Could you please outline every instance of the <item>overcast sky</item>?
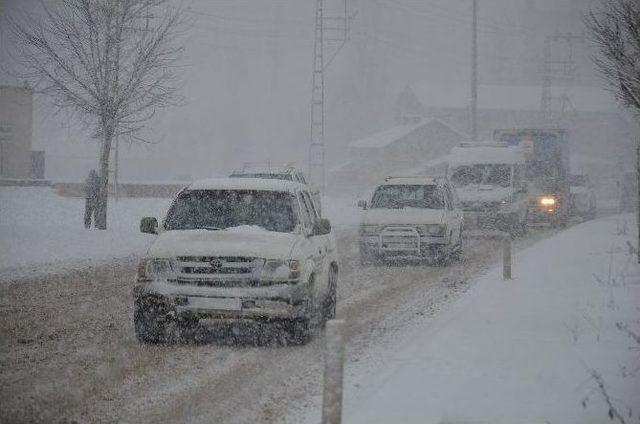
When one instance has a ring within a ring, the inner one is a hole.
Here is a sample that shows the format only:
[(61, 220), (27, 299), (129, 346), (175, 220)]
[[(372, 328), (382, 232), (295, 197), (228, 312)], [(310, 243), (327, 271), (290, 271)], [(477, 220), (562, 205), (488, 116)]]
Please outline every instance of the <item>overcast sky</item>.
[[(309, 132), (314, 12), (314, 0), (184, 0), (190, 25), (184, 41), (186, 49), (180, 74), (185, 105), (164, 111), (149, 123), (145, 136), (157, 144), (125, 146), (121, 149), (121, 180), (139, 181), (224, 175), (244, 161), (294, 161), (305, 166)], [(471, 0), (348, 0), (348, 12), (353, 15), (349, 40), (326, 70), (326, 141), (331, 162), (340, 162), (346, 142), (394, 124), (392, 107), (396, 96), (405, 85), (413, 87), (423, 102), (434, 105), (453, 103), (465, 108), (469, 102)], [(544, 35), (555, 32), (581, 32), (580, 13), (591, 4), (589, 0), (479, 0), (479, 71), (481, 84), (538, 85)], [(97, 145), (63, 113), (54, 115), (43, 98), (36, 97), (33, 148), (47, 150), (47, 177), (57, 180), (79, 180), (96, 164)], [(20, 83), (12, 74), (12, 45), (3, 32), (0, 54), (0, 84)], [(36, 0), (2, 0), (2, 27), (7, 15), (20, 9), (34, 15), (39, 8)], [(585, 50), (579, 51), (580, 70), (578, 83), (597, 87)], [(336, 16), (343, 12), (342, 0), (325, 0), (325, 15)], [(325, 56), (331, 57), (337, 43), (327, 45)], [(601, 91), (603, 103), (611, 104), (608, 94)]]

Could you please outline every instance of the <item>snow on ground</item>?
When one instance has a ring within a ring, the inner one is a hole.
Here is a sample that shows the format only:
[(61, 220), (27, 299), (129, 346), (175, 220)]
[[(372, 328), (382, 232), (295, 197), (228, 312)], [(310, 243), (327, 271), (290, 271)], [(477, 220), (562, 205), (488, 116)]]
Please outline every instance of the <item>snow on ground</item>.
[[(163, 217), (171, 201), (167, 198), (122, 198), (118, 200), (110, 199), (107, 231), (84, 229), (84, 199), (57, 196), (54, 191), (46, 187), (1, 187), (0, 192), (0, 277), (55, 271), (61, 268), (78, 268), (112, 259), (143, 255), (155, 236), (139, 233), (140, 217), (147, 216)], [(336, 228), (357, 225), (360, 214), (354, 200), (338, 198), (327, 198), (323, 203), (324, 215), (330, 218)]]
[(461, 422), (496, 423), (608, 423), (608, 409), (592, 371), (600, 375), (615, 407), (627, 418), (631, 407), (633, 417), (626, 422), (637, 422), (640, 414), (640, 367), (638, 356), (639, 345), (625, 329), (640, 334), (640, 269), (626, 244), (629, 239), (635, 245), (634, 217), (629, 215), (606, 218), (578, 225), (514, 255), (514, 280), (502, 281), (500, 265), (495, 267), (472, 284), (472, 288), (448, 310), (432, 320), (419, 317), (378, 352), (371, 352), (367, 360), (346, 364), (344, 415), (346, 423), (418, 422), (423, 423)]
[(34, 272), (54, 270), (63, 267), (72, 267), (92, 261), (103, 261), (112, 258), (143, 254), (153, 237), (139, 232), (140, 218), (144, 216), (162, 216), (169, 204), (170, 199), (147, 198), (143, 199), (122, 198), (118, 200), (110, 199), (108, 214), (108, 230), (104, 231), (84, 229), (84, 199), (57, 196), (54, 191), (45, 187), (31, 188), (1, 187), (0, 192), (0, 274), (8, 274), (14, 275), (26, 272)]

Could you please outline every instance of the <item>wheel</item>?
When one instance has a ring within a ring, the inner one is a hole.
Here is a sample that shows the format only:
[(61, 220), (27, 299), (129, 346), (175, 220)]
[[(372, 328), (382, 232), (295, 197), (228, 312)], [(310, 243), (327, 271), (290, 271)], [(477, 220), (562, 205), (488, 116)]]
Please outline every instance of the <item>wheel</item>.
[(166, 309), (164, 306), (157, 302), (141, 300), (136, 300), (134, 307), (134, 327), (137, 338), (139, 342), (149, 344), (163, 343), (165, 341)]
[(307, 318), (299, 318), (288, 322), (286, 330), (288, 334), (288, 343), (296, 345), (302, 345), (307, 343), (310, 339), (310, 320)]
[(336, 314), (337, 294), (338, 272), (337, 268), (332, 265), (329, 271), (328, 282), (328, 293), (323, 306), (323, 321), (325, 322), (331, 319), (335, 318)]

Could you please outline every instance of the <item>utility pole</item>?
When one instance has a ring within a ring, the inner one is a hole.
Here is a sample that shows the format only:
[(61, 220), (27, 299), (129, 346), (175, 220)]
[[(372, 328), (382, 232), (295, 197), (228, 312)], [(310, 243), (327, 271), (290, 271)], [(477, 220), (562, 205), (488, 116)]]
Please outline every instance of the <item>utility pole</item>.
[(323, 0), (316, 0), (315, 27), (314, 46), (313, 65), (312, 88), (311, 113), (310, 143), (309, 148), (309, 177), (314, 183), (319, 184), (322, 191), (324, 191), (325, 185), (325, 166), (324, 123), (324, 57), (323, 52), (324, 48), (323, 19)]
[(472, 49), (471, 84), (471, 135), (472, 141), (477, 141), (477, 0), (473, 0), (472, 36)]
[[(333, 60), (345, 44), (348, 38), (349, 22), (353, 17), (348, 15), (347, 0), (344, 0), (344, 16), (324, 16), (323, 4), (325, 0), (316, 0), (314, 43), (312, 87), (311, 110), (310, 140), (308, 156), (310, 180), (319, 186), (323, 193), (326, 185), (324, 122), (325, 115), (324, 110), (325, 82), (324, 71)], [(327, 43), (339, 43), (329, 60), (325, 62), (324, 51)], [(331, 22), (329, 26), (325, 28), (325, 22)], [(325, 29), (330, 36), (325, 38)]]
[(561, 82), (567, 85), (574, 81), (577, 76), (577, 65), (574, 56), (574, 42), (585, 42), (585, 35), (577, 35), (569, 33), (563, 34), (556, 33), (555, 35), (546, 36), (544, 43), (544, 54), (543, 79), (540, 110), (546, 114), (550, 114), (554, 109), (554, 102), (558, 102), (560, 107), (556, 108), (563, 114), (569, 110), (574, 108), (573, 103), (566, 89), (559, 97), (552, 94), (552, 87), (555, 82)]

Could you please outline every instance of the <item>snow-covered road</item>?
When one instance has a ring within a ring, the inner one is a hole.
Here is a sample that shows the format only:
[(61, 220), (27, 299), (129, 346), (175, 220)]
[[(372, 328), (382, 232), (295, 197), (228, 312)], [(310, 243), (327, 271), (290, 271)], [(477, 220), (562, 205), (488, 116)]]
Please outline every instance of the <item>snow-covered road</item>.
[[(320, 329), (309, 345), (296, 347), (278, 346), (255, 346), (222, 342), (199, 345), (141, 346), (135, 339), (132, 326), (131, 280), (135, 267), (134, 260), (113, 265), (0, 285), (1, 320), (0, 369), (0, 396), (4, 401), (0, 421), (74, 419), (84, 422), (122, 421), (127, 422), (213, 422), (298, 421), (303, 417), (318, 422), (321, 389), (323, 336)], [(343, 258), (338, 298), (338, 314), (348, 321), (348, 362), (370, 361), (371, 352), (393, 338), (393, 334), (418, 316), (432, 316), (467, 289), (471, 277), (497, 260), (499, 248), (493, 242), (475, 241), (468, 248), (463, 261), (447, 268), (416, 265), (397, 267), (360, 267), (357, 263), (356, 231), (347, 228), (338, 231), (339, 247)]]

